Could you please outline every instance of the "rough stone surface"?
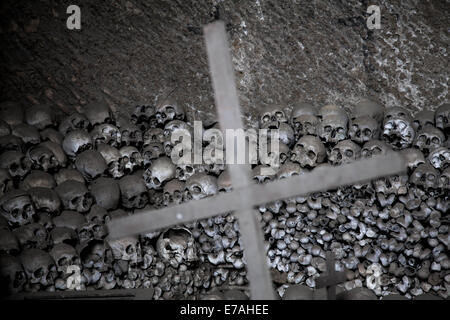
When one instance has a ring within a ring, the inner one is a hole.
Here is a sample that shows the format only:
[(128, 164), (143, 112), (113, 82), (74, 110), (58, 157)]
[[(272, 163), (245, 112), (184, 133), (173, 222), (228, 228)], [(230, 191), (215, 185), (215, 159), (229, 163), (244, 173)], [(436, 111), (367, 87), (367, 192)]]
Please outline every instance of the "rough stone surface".
[[(0, 55), (1, 89), (1, 100), (19, 100), (26, 106), (50, 101), (57, 109), (67, 112), (75, 108), (79, 110), (89, 101), (95, 98), (103, 98), (116, 110), (128, 110), (138, 103), (153, 103), (173, 90), (179, 101), (185, 105), (190, 119), (211, 119), (214, 107), (202, 31), (203, 25), (217, 18), (223, 19), (227, 24), (241, 103), (250, 120), (254, 119), (254, 111), (266, 103), (289, 105), (298, 100), (307, 100), (319, 106), (325, 103), (335, 103), (348, 108), (360, 95), (372, 95), (389, 107), (400, 105), (415, 111), (425, 108), (434, 109), (448, 99), (449, 63), (448, 49), (449, 43), (450, 1), (441, 0), (369, 1), (364, 0), (334, 1), (288, 1), (268, 0), (238, 1), (224, 0), (194, 1), (84, 0), (77, 3), (81, 9), (81, 31), (71, 31), (66, 28), (67, 8), (73, 1), (7, 1), (1, 3), (0, 36), (3, 50)], [(367, 7), (371, 4), (378, 4), (381, 9), (381, 29), (371, 31), (366, 27)]]

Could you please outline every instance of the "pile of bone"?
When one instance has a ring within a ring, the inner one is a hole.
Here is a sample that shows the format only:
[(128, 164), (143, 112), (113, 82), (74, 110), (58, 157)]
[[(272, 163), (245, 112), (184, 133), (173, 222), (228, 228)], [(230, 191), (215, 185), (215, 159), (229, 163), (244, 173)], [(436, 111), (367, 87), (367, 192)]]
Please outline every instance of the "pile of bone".
[[(10, 292), (154, 287), (154, 299), (196, 298), (221, 288), (239, 288), (247, 284), (246, 273), (237, 220), (230, 214), (156, 232), (114, 241), (107, 240), (106, 222), (140, 211), (202, 198), (230, 190), (230, 180), (224, 165), (210, 161), (200, 165), (178, 164), (171, 158), (174, 145), (171, 138), (180, 130), (193, 131), (192, 124), (186, 120), (183, 108), (174, 101), (167, 100), (155, 106), (137, 106), (131, 116), (115, 114), (103, 103), (87, 104), (82, 113), (74, 113), (57, 121), (48, 106), (34, 106), (24, 111), (16, 103), (6, 102), (0, 105), (0, 229), (0, 275)], [(325, 165), (337, 165), (391, 150), (402, 150), (408, 161), (409, 175), (385, 178), (366, 184), (355, 185), (308, 196), (282, 200), (260, 207), (262, 223), (266, 237), (268, 265), (283, 276), (285, 284), (305, 284), (314, 289), (316, 278), (325, 271), (325, 251), (332, 250), (337, 257), (336, 270), (348, 269), (348, 280), (344, 285), (346, 290), (366, 286), (379, 296), (394, 292), (411, 297), (430, 291), (446, 297), (449, 291), (450, 275), (448, 218), (450, 179), (450, 104), (443, 105), (434, 112), (422, 110), (412, 118), (404, 108), (383, 109), (379, 104), (362, 99), (350, 113), (331, 105), (317, 109), (307, 104), (297, 104), (291, 111), (273, 107), (262, 109), (259, 128), (279, 129), (281, 167), (274, 176), (261, 175), (263, 164), (253, 165), (254, 180), (261, 183), (303, 173)], [(204, 128), (204, 135), (218, 127)]]

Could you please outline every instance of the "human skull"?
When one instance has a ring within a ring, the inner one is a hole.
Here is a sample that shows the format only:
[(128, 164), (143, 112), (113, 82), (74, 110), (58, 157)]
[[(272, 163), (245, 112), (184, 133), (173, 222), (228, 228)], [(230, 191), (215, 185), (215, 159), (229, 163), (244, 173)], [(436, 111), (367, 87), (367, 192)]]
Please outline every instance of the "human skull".
[(111, 178), (105, 178), (101, 177), (93, 181), (91, 185), (91, 193), (95, 200), (96, 204), (108, 210), (113, 210), (117, 208), (119, 204), (120, 200), (120, 190), (119, 185), (117, 181)]
[(23, 123), (24, 117), (24, 112), (22, 107), (19, 103), (11, 101), (5, 101), (1, 103), (0, 104), (0, 118), (4, 121), (10, 126), (19, 125), (17, 124)]
[(182, 105), (177, 102), (172, 98), (170, 97), (160, 103), (158, 103), (155, 109), (155, 114), (158, 124), (164, 124), (170, 121), (175, 120), (185, 120), (185, 111)]
[(374, 139), (367, 142), (363, 145), (361, 152), (362, 157), (367, 158), (368, 158), (379, 155), (383, 155), (392, 150), (390, 146), (388, 145), (383, 141)]
[(228, 170), (224, 170), (220, 175), (217, 180), (218, 190), (220, 192), (227, 192), (231, 191), (232, 187), (230, 175)]
[(106, 210), (105, 208), (101, 207), (98, 205), (93, 205), (91, 208), (90, 212), (86, 215), (86, 218), (87, 222), (94, 222), (98, 224), (105, 224), (111, 220), (111, 216), (110, 215)]
[(50, 246), (50, 238), (48, 233), (46, 229), (41, 225), (37, 223), (32, 223), (20, 227), (14, 230), (14, 233), (22, 249), (26, 249), (35, 248), (45, 250)]
[(172, 228), (162, 233), (157, 241), (156, 248), (158, 254), (165, 262), (170, 264), (172, 267), (177, 268), (181, 263), (189, 265), (191, 263), (198, 260), (196, 244), (193, 235), (188, 229), (182, 228)]
[(111, 267), (113, 260), (112, 251), (106, 241), (100, 240), (92, 240), (82, 244), (78, 249), (79, 254), (82, 262), (83, 267), (88, 268), (92, 268), (101, 271), (105, 271)]
[(122, 206), (129, 209), (134, 208), (142, 208), (148, 203), (149, 199), (148, 193), (143, 179), (140, 177), (135, 175), (123, 176), (119, 181), (119, 185), (121, 194)]
[(281, 106), (277, 105), (267, 105), (262, 108), (260, 113), (259, 116), (259, 120), (260, 128), (269, 124), (267, 123), (274, 122), (282, 122), (284, 123), (288, 121), (288, 117), (287, 117), (286, 113)]
[(308, 286), (302, 285), (290, 285), (285, 291), (283, 296), (282, 299), (285, 300), (313, 300), (314, 296), (314, 291), (309, 288)]
[(12, 135), (6, 135), (0, 137), (0, 150), (3, 151), (16, 151), (21, 152), (26, 148), (22, 139), (16, 136)]
[(53, 218), (54, 227), (67, 228), (75, 231), (76, 230), (86, 223), (87, 221), (84, 215), (79, 213), (75, 211), (69, 211), (67, 210), (62, 212), (59, 216)]
[(348, 130), (348, 118), (346, 114), (326, 114), (322, 119), (319, 124), (317, 131), (318, 136), (326, 143), (333, 143), (333, 144), (346, 139)]
[(67, 162), (67, 156), (64, 151), (61, 145), (50, 141), (46, 141), (41, 143), (38, 145), (48, 149), (52, 152), (60, 166), (65, 167)]
[(33, 169), (40, 169), (46, 171), (50, 171), (56, 169), (60, 164), (53, 152), (49, 149), (41, 145), (37, 145), (39, 146), (32, 147), (28, 149), (27, 154), (28, 159), (31, 161), (31, 165)]
[(151, 142), (145, 146), (142, 151), (142, 153), (144, 168), (148, 168), (151, 164), (152, 160), (156, 159), (165, 155), (164, 147), (162, 143), (158, 142)]
[(420, 150), (413, 148), (402, 149), (401, 153), (403, 156), (407, 165), (407, 166), (410, 170), (414, 170), (419, 165), (425, 163), (425, 158), (423, 154)]
[(156, 126), (156, 122), (155, 113), (156, 113), (155, 108), (153, 105), (136, 105), (131, 115), (131, 119), (130, 119), (133, 124), (137, 124), (153, 122), (154, 121), (150, 126)]
[(386, 177), (380, 178), (374, 181), (374, 188), (377, 193), (381, 193), (386, 196), (393, 194), (398, 195), (402, 195), (407, 194), (408, 189), (407, 188), (408, 179), (408, 175), (404, 174), (405, 175), (393, 175)]
[(23, 266), (29, 282), (33, 284), (41, 284), (44, 286), (52, 285), (57, 275), (56, 271), (57, 271), (55, 263), (51, 256), (46, 252), (42, 250), (33, 248), (33, 249), (24, 249), (20, 255), (20, 260)]
[(31, 188), (36, 187), (53, 188), (57, 185), (52, 175), (50, 175), (50, 174), (40, 170), (36, 170), (27, 175), (24, 180), (22, 180), (20, 185), (20, 189), (27, 191)]
[(18, 258), (8, 254), (0, 254), (0, 278), (2, 283), (6, 284), (9, 292), (7, 293), (17, 293), (22, 291), (25, 284), (27, 280), (25, 272), (19, 259)]
[(4, 121), (4, 120), (0, 118), (0, 137), (8, 135), (11, 135), (11, 129), (8, 123)]
[(63, 206), (66, 210), (75, 210), (79, 212), (87, 212), (90, 208), (93, 202), (92, 195), (88, 191), (84, 184), (78, 181), (68, 180), (58, 185), (55, 189), (62, 202)]
[(47, 128), (39, 132), (40, 133), (41, 141), (50, 141), (62, 146), (63, 141), (64, 139), (64, 135), (52, 128)]
[(304, 114), (299, 116), (298, 116), (293, 119), (293, 124), (296, 136), (297, 139), (302, 136), (307, 135), (315, 135), (317, 132), (318, 126), (320, 121), (318, 117), (314, 115), (310, 114)]
[(217, 182), (217, 178), (211, 175), (201, 172), (200, 173), (196, 173), (190, 177), (186, 180), (185, 195), (185, 199), (192, 199), (196, 200), (201, 199), (208, 196), (215, 195), (218, 190)]
[(45, 212), (53, 214), (57, 214), (61, 206), (61, 201), (55, 191), (51, 189), (43, 187), (34, 187), (27, 190), (30, 196), (36, 210), (40, 212)]
[(108, 144), (114, 147), (120, 147), (122, 142), (122, 138), (121, 131), (115, 126), (111, 124), (106, 123), (102, 123), (95, 126), (90, 133), (94, 144), (97, 145), (101, 143)]
[(4, 254), (17, 255), (20, 251), (20, 244), (15, 234), (8, 229), (0, 229), (0, 254)]
[(13, 183), (12, 178), (8, 171), (7, 170), (2, 168), (1, 170), (0, 168), (0, 197), (13, 188)]
[(152, 143), (156, 143), (157, 142), (162, 144), (166, 140), (166, 136), (164, 134), (164, 129), (160, 128), (150, 128), (144, 133), (143, 142), (143, 146), (145, 147), (150, 144)]
[(84, 130), (72, 130), (64, 138), (62, 146), (64, 150), (68, 156), (74, 158), (78, 154), (84, 151), (89, 150), (93, 148), (93, 144), (92, 139), (88, 132)]
[(329, 161), (334, 165), (344, 164), (345, 163), (349, 163), (356, 160), (360, 157), (361, 152), (361, 148), (351, 140), (345, 140), (338, 143), (331, 151), (328, 156)]
[(66, 227), (54, 227), (50, 232), (50, 236), (54, 245), (56, 244), (63, 243), (74, 245), (79, 241), (76, 231), (70, 228)]
[(288, 161), (282, 165), (279, 169), (276, 174), (276, 178), (279, 179), (283, 179), (288, 178), (294, 176), (305, 174), (309, 170), (299, 167), (301, 166), (297, 163), (291, 162), (292, 161)]
[(416, 132), (423, 130), (425, 127), (430, 126), (434, 126), (435, 120), (435, 112), (430, 110), (422, 110), (415, 114), (413, 122), (413, 126)]
[(176, 168), (171, 159), (167, 157), (160, 157), (162, 158), (155, 159), (152, 163), (150, 167), (145, 170), (144, 175), (144, 179), (146, 184), (149, 189), (156, 189), (158, 190), (163, 188), (163, 183), (175, 177)]
[(13, 189), (3, 195), (0, 199), (0, 212), (8, 221), (9, 226), (14, 227), (20, 226), (32, 222), (35, 211), (29, 194), (22, 190)]
[(445, 137), (442, 131), (430, 125), (428, 125), (418, 132), (416, 136), (414, 141), (413, 146), (418, 148), (426, 155), (433, 150), (443, 146), (445, 141)]
[(297, 162), (303, 167), (307, 167), (312, 168), (316, 166), (324, 161), (326, 156), (326, 151), (325, 147), (320, 139), (316, 136), (306, 135), (299, 139), (294, 147), (293, 152), (291, 157), (291, 161)]
[(128, 261), (134, 263), (138, 263), (142, 261), (142, 255), (141, 248), (138, 236), (127, 236), (129, 237), (124, 237), (120, 239), (114, 240), (109, 240), (108, 243), (112, 250), (112, 253), (115, 260), (121, 260)]
[(140, 148), (140, 147), (143, 143), (143, 136), (142, 132), (139, 127), (135, 125), (128, 121), (122, 121), (122, 122), (119, 127), (121, 136), (122, 145), (125, 146), (135, 146)]
[(183, 195), (185, 188), (185, 183), (176, 179), (172, 179), (165, 184), (163, 189), (164, 197), (164, 205), (168, 205), (173, 202), (176, 204), (180, 204), (183, 200)]
[(440, 129), (446, 134), (448, 134), (450, 127), (450, 104), (448, 103), (444, 103), (436, 109), (435, 114), (435, 121), (436, 127)]
[(450, 189), (450, 167), (445, 168), (442, 173), (440, 176), (439, 181), (439, 186), (441, 189), (448, 190)]
[(99, 223), (95, 221), (91, 221), (83, 224), (77, 228), (76, 233), (80, 243), (84, 243), (88, 242), (93, 239), (100, 240), (102, 240), (106, 238), (108, 234), (106, 227), (103, 223)]
[(58, 272), (63, 273), (67, 273), (68, 267), (73, 265), (80, 266), (81, 262), (80, 258), (76, 250), (73, 246), (65, 243), (61, 243), (54, 245), (50, 252), (49, 252), (51, 256), (55, 262), (56, 266)]
[(440, 147), (436, 149), (432, 151), (431, 151), (427, 158), (428, 162), (435, 168), (441, 170), (443, 170), (450, 166), (450, 149), (445, 147)]
[(383, 119), (384, 113), (384, 107), (380, 104), (378, 102), (374, 101), (369, 98), (361, 98), (357, 103), (353, 109), (352, 112), (352, 118), (357, 118), (361, 116), (369, 116), (377, 121), (377, 123), (381, 123)]
[(41, 130), (45, 129), (46, 127), (55, 126), (55, 121), (54, 114), (48, 105), (35, 105), (25, 110), (25, 122), (30, 125), (35, 127), (36, 129)]
[(63, 135), (67, 135), (70, 131), (75, 130), (87, 130), (90, 124), (88, 118), (83, 114), (77, 112), (73, 112), (62, 120), (59, 125), (58, 129), (61, 134)]
[(57, 185), (59, 185), (64, 182), (70, 180), (78, 181), (79, 182), (83, 184), (86, 182), (80, 172), (74, 169), (60, 169), (54, 176)]
[(297, 127), (295, 126), (296, 120), (296, 118), (303, 115), (317, 115), (318, 111), (317, 108), (310, 104), (305, 102), (301, 102), (293, 106), (291, 114), (292, 122), (293, 127)]
[(109, 107), (105, 102), (101, 101), (96, 101), (87, 104), (84, 108), (84, 114), (87, 118), (92, 126), (99, 124), (106, 123), (113, 123), (114, 119), (113, 115)]
[(119, 178), (123, 176), (124, 172), (123, 163), (120, 161), (121, 157), (120, 151), (114, 147), (105, 144), (101, 144), (97, 146), (97, 151), (102, 155), (105, 160), (108, 170), (109, 174), (114, 178)]
[(428, 163), (424, 163), (419, 165), (414, 171), (410, 177), (410, 181), (413, 185), (420, 186), (426, 189), (435, 188), (438, 186), (439, 172)]
[(10, 151), (3, 152), (0, 156), (0, 167), (8, 171), (8, 172), (13, 178), (17, 177), (21, 178), (25, 176), (29, 172), (31, 168), (31, 160), (22, 153), (18, 151), (14, 151), (10, 150)]
[(108, 167), (105, 160), (100, 152), (93, 150), (88, 150), (81, 153), (77, 156), (75, 161), (75, 165), (77, 169), (83, 176), (88, 182), (99, 177), (103, 175), (106, 171)]
[(413, 142), (415, 137), (415, 133), (414, 129), (412, 125), (412, 119), (409, 113), (406, 109), (399, 107), (395, 107), (387, 110), (385, 113), (383, 125), (383, 132), (382, 136), (385, 141), (389, 144), (395, 148), (399, 149), (403, 149), (409, 147)]
[(362, 116), (355, 118), (350, 121), (349, 130), (349, 135), (351, 139), (357, 143), (364, 143), (370, 140), (379, 138), (380, 131), (378, 122), (374, 119), (369, 116)]
[(41, 139), (39, 131), (34, 127), (30, 125), (26, 124), (19, 124), (11, 128), (12, 129), (11, 134), (18, 137), (22, 139), (23, 142), (27, 145), (35, 145), (39, 143)]
[[(272, 172), (270, 172), (270, 166), (266, 165), (259, 165), (254, 168), (253, 167), (252, 174), (253, 180), (259, 183), (265, 183), (271, 181), (275, 178), (276, 172), (273, 172), (273, 174), (268, 174)], [(231, 180), (230, 182), (230, 189), (231, 187)], [(219, 185), (219, 191), (221, 190)]]
[(124, 168), (123, 169), (125, 174), (129, 174), (135, 171), (143, 166), (143, 158), (141, 154), (137, 148), (133, 146), (124, 146), (126, 147), (122, 147), (119, 151), (121, 155), (121, 157), (119, 161), (119, 165)]

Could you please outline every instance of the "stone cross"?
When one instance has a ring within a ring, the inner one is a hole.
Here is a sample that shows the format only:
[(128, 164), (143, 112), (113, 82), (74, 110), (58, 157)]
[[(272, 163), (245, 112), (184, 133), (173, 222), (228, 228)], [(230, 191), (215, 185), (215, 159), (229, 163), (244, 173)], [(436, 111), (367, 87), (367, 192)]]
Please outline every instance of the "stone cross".
[[(257, 217), (255, 206), (291, 197), (332, 189), (406, 171), (406, 165), (402, 157), (394, 152), (389, 154), (355, 162), (337, 167), (324, 167), (305, 174), (271, 182), (267, 184), (258, 185), (251, 183), (249, 165), (229, 165), (228, 169), (232, 180), (233, 188), (231, 192), (156, 210), (143, 210), (139, 213), (131, 216), (113, 220), (108, 223), (109, 237), (115, 239), (130, 235), (141, 234), (173, 226), (211, 217), (232, 211), (237, 212), (245, 259), (247, 266), (247, 275), (250, 285), (251, 299), (274, 299), (274, 293), (267, 264), (262, 233)], [(242, 128), (241, 114), (234, 79), (234, 73), (231, 61), (224, 24), (222, 21), (218, 21), (204, 27), (204, 32), (209, 64), (215, 95), (215, 101), (222, 130)]]
[(326, 258), (327, 274), (319, 277), (316, 281), (316, 288), (320, 289), (321, 288), (326, 287), (327, 291), (327, 300), (336, 300), (336, 285), (346, 281), (346, 272), (344, 271), (337, 272), (335, 269), (335, 255), (330, 251), (326, 251)]

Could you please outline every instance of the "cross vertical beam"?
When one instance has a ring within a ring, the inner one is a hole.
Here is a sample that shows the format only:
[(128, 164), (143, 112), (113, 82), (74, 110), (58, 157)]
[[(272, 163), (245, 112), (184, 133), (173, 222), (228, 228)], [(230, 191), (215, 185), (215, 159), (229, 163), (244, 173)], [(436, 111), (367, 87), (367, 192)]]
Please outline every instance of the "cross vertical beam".
[[(234, 71), (229, 50), (224, 21), (217, 21), (204, 27), (204, 34), (215, 99), (216, 108), (221, 128), (225, 135), (226, 129), (239, 129), (243, 128), (241, 114), (237, 92), (235, 84)], [(275, 299), (271, 278), (266, 260), (264, 241), (256, 210), (252, 209), (243, 209), (237, 213), (244, 253), (247, 266), (247, 275), (250, 285), (251, 299)], [(251, 168), (249, 164), (227, 164), (230, 174), (233, 188), (236, 189), (248, 186), (251, 182)], [(244, 198), (244, 192), (240, 194)], [(235, 142), (235, 152), (237, 147)]]
[(346, 271), (336, 272), (335, 267), (335, 257), (332, 251), (326, 251), (326, 257), (327, 275), (319, 277), (316, 282), (316, 287), (319, 288), (326, 287), (327, 291), (327, 300), (336, 300), (336, 285), (345, 281), (346, 279)]

